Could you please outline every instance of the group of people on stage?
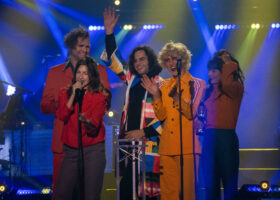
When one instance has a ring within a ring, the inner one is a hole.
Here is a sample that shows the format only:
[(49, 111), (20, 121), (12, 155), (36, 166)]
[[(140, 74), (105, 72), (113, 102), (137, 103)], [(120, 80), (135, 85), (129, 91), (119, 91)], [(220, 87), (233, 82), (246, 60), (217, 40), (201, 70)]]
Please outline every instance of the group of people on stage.
[[(114, 30), (119, 17), (111, 7), (103, 12), (106, 35), (105, 40), (106, 48), (101, 57), (104, 62), (127, 86), (120, 128), (120, 137), (128, 139), (146, 138), (146, 155), (151, 166), (147, 168), (146, 185), (146, 199), (176, 200), (183, 199), (191, 200), (196, 199), (197, 166), (202, 163), (204, 171), (204, 178), (206, 191), (205, 200), (215, 200), (220, 199), (220, 181), (224, 186), (224, 200), (232, 200), (237, 198), (238, 171), (239, 161), (238, 140), (235, 130), (244, 89), (244, 77), (237, 60), (226, 50), (217, 51), (208, 64), (209, 87), (204, 81), (194, 77), (188, 71), (191, 65), (191, 51), (182, 43), (169, 42), (165, 44), (157, 56), (153, 49), (148, 46), (137, 46), (130, 54), (128, 62), (124, 61), (115, 41)], [(69, 51), (69, 58), (67, 62), (50, 68), (46, 82), (41, 105), (41, 109), (43, 113), (55, 115), (52, 145), (53, 159), (53, 200), (71, 200), (75, 190), (83, 194), (83, 198), (87, 200), (100, 200), (105, 166), (105, 127), (103, 118), (110, 106), (111, 94), (106, 68), (89, 57), (90, 47), (89, 33), (84, 28), (76, 28), (66, 35), (64, 42)], [(120, 187), (120, 200), (132, 200), (132, 163), (128, 162), (124, 165)], [(204, 142), (202, 150), (196, 130), (197, 126), (202, 124), (205, 129)], [(165, 80), (158, 75), (164, 67), (171, 73), (171, 77)], [(81, 165), (83, 169), (83, 187), (78, 188)], [(197, 115), (198, 107), (203, 107), (205, 112), (202, 118)], [(202, 154), (202, 162), (198, 163), (198, 156)], [(181, 178), (181, 166), (183, 170), (183, 182)], [(181, 112), (181, 128), (179, 125), (180, 117)], [(83, 165), (80, 164), (82, 155)], [(80, 147), (78, 133), (80, 133)], [(180, 60), (181, 66), (177, 67)], [(180, 144), (182, 140), (182, 150)]]

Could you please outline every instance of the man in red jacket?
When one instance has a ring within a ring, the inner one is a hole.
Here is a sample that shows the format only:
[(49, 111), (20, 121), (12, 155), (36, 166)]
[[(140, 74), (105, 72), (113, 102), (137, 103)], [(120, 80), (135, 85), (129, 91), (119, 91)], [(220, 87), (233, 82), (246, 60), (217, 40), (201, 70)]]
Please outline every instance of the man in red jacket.
[[(66, 87), (71, 84), (73, 76), (73, 72), (76, 65), (79, 60), (89, 55), (90, 49), (90, 40), (88, 31), (80, 27), (73, 30), (65, 36), (64, 41), (65, 46), (69, 49), (69, 57), (67, 62), (58, 65), (50, 68), (46, 81), (42, 99), (41, 102), (41, 109), (42, 113), (47, 114), (55, 114), (58, 104), (58, 95), (60, 88)], [(63, 126), (63, 122), (56, 117), (55, 115), (52, 141), (52, 145), (51, 149), (53, 153), (53, 193), (55, 192), (55, 188), (61, 162), (64, 154), (62, 146), (63, 146), (61, 139), (62, 130)], [(110, 92), (110, 88), (107, 71), (105, 67), (99, 64), (98, 69), (100, 76), (101, 81), (105, 88)], [(108, 106), (110, 103), (108, 101)]]

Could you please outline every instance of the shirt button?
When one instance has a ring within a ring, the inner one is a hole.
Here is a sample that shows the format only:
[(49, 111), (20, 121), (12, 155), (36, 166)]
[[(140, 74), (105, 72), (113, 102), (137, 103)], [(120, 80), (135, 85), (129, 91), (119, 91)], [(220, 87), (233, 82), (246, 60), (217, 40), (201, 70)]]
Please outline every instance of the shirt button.
[(173, 131), (169, 132), (172, 134), (173, 134)]
[(174, 118), (171, 118), (172, 121), (174, 121)]

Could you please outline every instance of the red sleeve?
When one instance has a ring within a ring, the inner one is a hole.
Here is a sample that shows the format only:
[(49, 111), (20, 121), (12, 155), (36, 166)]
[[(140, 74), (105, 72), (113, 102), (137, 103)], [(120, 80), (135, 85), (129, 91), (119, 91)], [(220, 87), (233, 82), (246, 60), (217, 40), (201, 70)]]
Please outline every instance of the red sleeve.
[(66, 104), (67, 104), (68, 99), (67, 90), (68, 89), (64, 88), (59, 91), (58, 106), (58, 108), (56, 112), (56, 116), (61, 120), (65, 122), (68, 121), (69, 118), (74, 109), (73, 106), (69, 109)]
[(55, 98), (55, 92), (57, 92), (56, 85), (54, 84), (55, 76), (54, 71), (50, 70), (46, 81), (44, 90), (43, 95), (41, 102), (41, 109), (42, 113), (47, 114), (55, 114), (57, 107), (57, 102)]
[(243, 84), (239, 81), (234, 80), (233, 73), (236, 71), (238, 67), (236, 63), (232, 62), (228, 63), (223, 65), (221, 78), (222, 86), (223, 91), (231, 97), (234, 97), (242, 95), (244, 91), (244, 87)]
[(101, 93), (94, 93), (91, 97), (90, 105), (91, 105), (89, 110), (85, 113), (85, 118), (93, 120), (92, 121), (92, 125), (93, 125), (97, 128), (100, 126), (106, 111), (106, 98), (107, 98), (105, 94)]

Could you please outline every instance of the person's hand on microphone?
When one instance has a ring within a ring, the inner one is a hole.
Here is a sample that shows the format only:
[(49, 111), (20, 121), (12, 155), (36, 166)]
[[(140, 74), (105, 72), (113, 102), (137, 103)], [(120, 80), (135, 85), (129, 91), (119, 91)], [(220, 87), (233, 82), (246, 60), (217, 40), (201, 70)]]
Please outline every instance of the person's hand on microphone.
[(72, 86), (72, 93), (69, 99), (68, 100), (67, 104), (65, 105), (69, 108), (71, 108), (73, 105), (75, 98), (77, 88), (78, 89), (82, 89), (83, 83), (82, 85), (82, 80), (77, 80)]
[(74, 95), (75, 97), (76, 89), (82, 89), (83, 83), (84, 82), (80, 79), (76, 81), (72, 86), (72, 95)]

